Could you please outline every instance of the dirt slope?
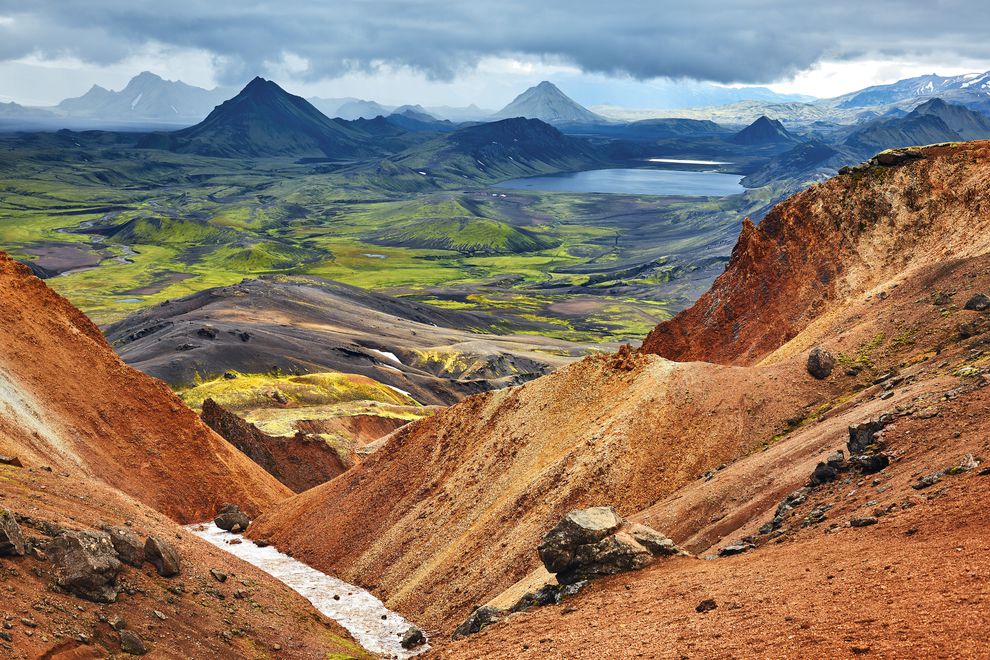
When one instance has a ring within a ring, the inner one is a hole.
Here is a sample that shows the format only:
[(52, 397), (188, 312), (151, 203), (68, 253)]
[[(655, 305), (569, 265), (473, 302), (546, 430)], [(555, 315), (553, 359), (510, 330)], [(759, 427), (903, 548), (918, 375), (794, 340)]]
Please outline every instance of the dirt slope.
[(289, 495), (290, 491), (212, 431), (163, 384), (125, 365), (113, 352), (98, 329), (84, 315), (31, 274), (27, 268), (0, 254), (0, 433), (0, 454), (18, 456), (27, 467), (46, 465), (77, 477), (102, 480), (182, 523), (208, 519), (222, 502), (232, 501), (255, 513)]
[[(827, 386), (795, 376), (801, 369), (789, 364), (757, 371), (697, 363), (674, 364), (653, 355), (638, 359), (602, 358), (586, 360), (518, 388), (474, 396), (447, 410), (398, 430), (383, 448), (340, 477), (273, 508), (258, 520), (251, 531), (313, 566), (378, 590), (390, 606), (429, 626), (452, 627), (476, 605), (519, 579), (539, 563), (533, 549), (541, 535), (572, 507), (608, 503), (629, 514), (656, 502), (707, 470), (761, 445), (786, 426), (785, 421), (826, 395)], [(704, 420), (687, 427), (683, 419)], [(785, 389), (780, 383), (797, 381)]]
[(727, 269), (693, 307), (657, 327), (644, 341), (643, 350), (677, 360), (701, 360), (729, 364), (752, 364), (797, 335), (810, 321), (898, 274), (936, 261), (983, 254), (990, 244), (990, 142), (972, 142), (959, 145), (916, 150), (921, 157), (893, 167), (874, 167), (853, 174), (841, 175), (798, 194), (775, 207), (757, 227), (746, 221)]

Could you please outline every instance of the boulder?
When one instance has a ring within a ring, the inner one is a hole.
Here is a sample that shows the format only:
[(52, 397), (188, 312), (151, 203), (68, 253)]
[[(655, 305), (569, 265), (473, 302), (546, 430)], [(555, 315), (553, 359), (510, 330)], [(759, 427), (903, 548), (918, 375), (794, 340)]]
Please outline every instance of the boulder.
[(159, 575), (166, 577), (171, 577), (179, 574), (180, 570), (180, 556), (178, 552), (172, 545), (157, 537), (149, 536), (144, 547), (144, 553), (146, 558), (155, 568)]
[(817, 486), (834, 481), (838, 478), (839, 472), (837, 467), (827, 462), (819, 462), (816, 466), (810, 478), (810, 485)]
[(461, 624), (456, 628), (453, 634), (453, 639), (459, 639), (480, 632), (483, 628), (500, 620), (504, 614), (504, 610), (486, 605), (478, 608)]
[(102, 532), (64, 531), (50, 542), (47, 550), (52, 566), (55, 585), (64, 591), (85, 599), (96, 602), (109, 603), (115, 602), (117, 595), (117, 576), (122, 566), (119, 560), (109, 535)]
[(239, 509), (239, 507), (233, 504), (224, 504), (218, 511), (214, 519), (214, 524), (221, 529), (228, 531), (233, 531), (236, 527), (238, 532), (246, 531), (250, 523), (249, 517)]
[(4, 555), (23, 556), (26, 552), (26, 547), (25, 540), (19, 526), (11, 512), (3, 509), (0, 513), (0, 556)]
[(571, 511), (559, 523), (544, 536), (539, 546), (539, 556), (550, 572), (555, 573), (564, 570), (572, 564), (578, 547), (599, 541), (617, 530), (624, 521), (612, 507), (593, 507), (586, 509)]
[(667, 556), (684, 553), (672, 541), (657, 531), (643, 525), (628, 523), (610, 507), (595, 507), (570, 512), (544, 536), (539, 546), (539, 555), (549, 572), (555, 573), (559, 584), (568, 585), (621, 572), (640, 569), (650, 564), (656, 556)]
[(107, 526), (104, 529), (109, 535), (114, 548), (120, 560), (129, 565), (140, 568), (143, 564), (145, 560), (144, 543), (141, 542), (138, 536), (125, 527), (119, 527)]
[(828, 378), (831, 374), (835, 365), (835, 359), (831, 353), (821, 346), (816, 346), (810, 351), (807, 362), (807, 370), (810, 375), (817, 379), (822, 380)]
[(15, 456), (0, 455), (0, 465), (5, 465), (13, 467), (23, 467), (23, 464), (19, 458)]
[(985, 311), (990, 310), (990, 297), (983, 293), (976, 293), (968, 299), (964, 306), (964, 310), (975, 311)]

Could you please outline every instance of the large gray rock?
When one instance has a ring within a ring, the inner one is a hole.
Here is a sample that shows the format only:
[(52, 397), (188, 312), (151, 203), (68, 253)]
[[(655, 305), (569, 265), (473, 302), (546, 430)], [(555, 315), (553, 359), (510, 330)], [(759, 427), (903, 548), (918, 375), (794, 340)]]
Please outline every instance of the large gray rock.
[(548, 571), (555, 573), (559, 583), (566, 585), (626, 571), (641, 569), (650, 564), (656, 556), (667, 556), (684, 553), (669, 538), (646, 526), (627, 522), (610, 507), (596, 507), (569, 512), (561, 522), (546, 534), (539, 545), (539, 554)]
[(250, 524), (250, 518), (244, 513), (235, 504), (224, 504), (218, 511), (214, 519), (214, 524), (221, 529), (227, 531), (242, 532), (246, 530)]
[(6, 555), (23, 556), (26, 550), (24, 538), (20, 528), (13, 515), (9, 510), (2, 510), (0, 513), (0, 555)]
[(116, 527), (108, 526), (103, 529), (109, 534), (114, 548), (117, 553), (119, 559), (125, 563), (138, 568), (142, 566), (145, 560), (144, 545), (140, 540), (138, 536), (125, 527)]
[(157, 537), (151, 536), (146, 541), (144, 548), (145, 557), (155, 568), (159, 575), (166, 577), (171, 577), (179, 574), (180, 570), (180, 556), (177, 550), (169, 543)]
[(118, 558), (109, 535), (101, 532), (64, 531), (49, 543), (47, 553), (52, 565), (55, 585), (65, 591), (82, 598), (96, 602), (111, 603), (115, 601), (118, 593), (116, 581), (122, 565)]

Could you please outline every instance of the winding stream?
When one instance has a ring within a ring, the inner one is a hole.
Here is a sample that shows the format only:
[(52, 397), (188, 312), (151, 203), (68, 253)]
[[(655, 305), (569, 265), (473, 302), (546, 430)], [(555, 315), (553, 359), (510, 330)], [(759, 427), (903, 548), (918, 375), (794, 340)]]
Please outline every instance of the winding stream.
[(264, 571), (282, 582), (310, 601), (318, 611), (337, 622), (349, 632), (360, 645), (369, 651), (389, 658), (408, 659), (429, 649), (428, 644), (410, 651), (403, 649), (400, 644), (403, 634), (413, 625), (397, 613), (388, 610), (380, 600), (365, 590), (318, 571), (280, 552), (271, 546), (262, 548), (247, 540), (231, 545), (227, 541), (242, 537), (222, 530), (212, 524), (197, 524), (186, 527), (196, 536)]

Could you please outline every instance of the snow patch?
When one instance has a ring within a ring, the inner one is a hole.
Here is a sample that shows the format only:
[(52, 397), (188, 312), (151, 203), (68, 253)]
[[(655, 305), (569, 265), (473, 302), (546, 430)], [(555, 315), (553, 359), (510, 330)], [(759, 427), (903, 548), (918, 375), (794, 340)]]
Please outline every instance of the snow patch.
[(185, 528), (204, 540), (275, 577), (310, 601), (316, 609), (345, 628), (361, 646), (371, 652), (390, 658), (410, 658), (429, 649), (428, 644), (409, 652), (402, 648), (400, 642), (403, 635), (413, 624), (398, 614), (387, 609), (380, 600), (367, 591), (321, 572), (280, 552), (271, 546), (262, 548), (249, 541), (231, 545), (226, 542), (240, 536), (219, 529), (214, 524), (194, 524)]
[(410, 398), (411, 399), (415, 400), (413, 396), (409, 392), (399, 388), (391, 385), (385, 384), (386, 386), (393, 390)]
[(132, 101), (130, 106), (132, 110), (134, 110), (141, 99), (143, 95), (143, 92), (137, 95)]
[(368, 348), (367, 350), (377, 355), (391, 360), (399, 364), (404, 364), (395, 354), (391, 352)]

